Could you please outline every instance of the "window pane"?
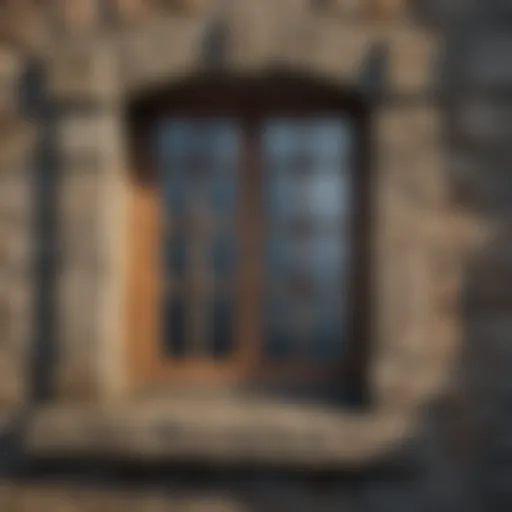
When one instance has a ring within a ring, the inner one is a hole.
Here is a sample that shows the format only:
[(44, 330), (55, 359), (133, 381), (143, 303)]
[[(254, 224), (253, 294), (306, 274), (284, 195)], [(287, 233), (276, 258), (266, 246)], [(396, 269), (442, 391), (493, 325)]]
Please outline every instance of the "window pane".
[(264, 328), (265, 344), (265, 354), (273, 359), (285, 359), (291, 357), (297, 349), (294, 342), (293, 336), (293, 332), (291, 327), (293, 311), (291, 303), (282, 297), (276, 296), (272, 296), (267, 302), (265, 314), (265, 324)]
[(297, 131), (290, 130), (290, 123), (287, 121), (281, 121), (277, 120), (265, 124), (263, 131), (263, 145), (266, 155), (274, 164), (274, 160), (283, 160), (293, 154), (297, 146)]
[(307, 199), (307, 207), (313, 216), (318, 216), (325, 220), (330, 219), (337, 218), (347, 213), (348, 205), (348, 199), (346, 178), (340, 173), (323, 172), (319, 168), (317, 173), (306, 180), (305, 186), (306, 190), (304, 195)]
[(316, 360), (327, 362), (335, 359), (339, 359), (343, 353), (345, 348), (344, 330), (346, 305), (339, 295), (333, 296), (326, 295), (317, 299), (314, 310), (314, 323), (312, 331), (312, 341), (309, 352), (311, 357)]
[(222, 234), (215, 237), (215, 239), (212, 244), (212, 268), (215, 278), (225, 279), (230, 277), (234, 271), (235, 261), (235, 242), (234, 237)]
[(166, 274), (172, 278), (182, 278), (185, 274), (187, 262), (187, 249), (185, 236), (181, 233), (177, 233), (173, 235), (164, 237), (164, 249)]
[(212, 340), (213, 356), (222, 357), (228, 356), (232, 352), (233, 346), (233, 335), (234, 313), (233, 309), (234, 305), (231, 296), (223, 296), (217, 295), (214, 300), (211, 310), (212, 317)]
[[(218, 298), (210, 283), (218, 281), (224, 290), (231, 285), (229, 278), (234, 273), (235, 259), (235, 224), (236, 183), (240, 137), (237, 125), (229, 120), (193, 119), (172, 119), (161, 124), (159, 134), (159, 156), (164, 218), (163, 226), (172, 226), (172, 235), (164, 234), (165, 280), (168, 282), (187, 273), (188, 283), (203, 283), (199, 286), (190, 286), (186, 302), (174, 300), (172, 305), (165, 306), (166, 342), (173, 340), (171, 354), (194, 351), (204, 354), (222, 354), (231, 349), (232, 300)], [(194, 318), (187, 343), (193, 343), (194, 347), (185, 347), (184, 331), (186, 307)], [(205, 333), (201, 325), (207, 326), (212, 331)]]
[[(340, 354), (344, 319), (341, 298), (345, 292), (345, 278), (350, 242), (345, 226), (350, 212), (348, 158), (348, 128), (343, 120), (313, 119), (309, 120), (285, 120), (269, 121), (264, 131), (263, 146), (265, 167), (264, 171), (265, 211), (270, 228), (267, 232), (267, 274), (272, 290), (286, 291), (287, 295), (277, 304), (275, 298), (267, 297), (267, 353), (271, 356), (295, 357), (304, 353), (304, 343), (309, 347), (306, 352), (316, 359), (326, 360)], [(297, 300), (303, 305), (297, 310)]]
[(346, 123), (338, 119), (310, 120), (308, 127), (309, 147), (312, 148), (322, 165), (331, 165), (331, 167), (337, 167), (339, 162), (342, 164), (341, 169), (347, 164), (348, 153), (350, 141), (350, 134), (348, 129)]
[(267, 259), (266, 263), (267, 269), (267, 274), (268, 278), (273, 280), (282, 278), (289, 272), (291, 256), (290, 253), (290, 246), (280, 231), (268, 233), (267, 246)]
[(165, 351), (168, 355), (176, 357), (185, 355), (186, 350), (185, 341), (185, 317), (186, 311), (184, 302), (182, 298), (177, 296), (173, 296), (166, 299), (164, 305), (164, 343)]
[(236, 197), (236, 182), (234, 173), (224, 174), (226, 173), (217, 173), (212, 177), (211, 188), (211, 199), (212, 209), (215, 216), (224, 218), (233, 217), (235, 213)]
[(166, 212), (171, 215), (180, 218), (186, 213), (186, 203), (188, 184), (185, 174), (178, 169), (174, 170), (173, 168), (164, 174), (163, 187), (164, 203)]

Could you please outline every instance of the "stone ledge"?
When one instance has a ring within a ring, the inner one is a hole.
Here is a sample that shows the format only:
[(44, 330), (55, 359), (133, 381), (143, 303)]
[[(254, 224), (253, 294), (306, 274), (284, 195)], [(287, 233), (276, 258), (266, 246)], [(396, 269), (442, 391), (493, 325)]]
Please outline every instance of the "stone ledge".
[(291, 404), (259, 399), (205, 399), (168, 398), (163, 400), (111, 406), (89, 405), (51, 405), (36, 411), (25, 432), (25, 441), (28, 451), (37, 456), (78, 456), (144, 460), (157, 462), (188, 459), (219, 463), (260, 463), (272, 465), (289, 464), (311, 468), (358, 467), (379, 459), (395, 449), (395, 445), (404, 441), (412, 424), (410, 418), (385, 412), (352, 413), (324, 406)]

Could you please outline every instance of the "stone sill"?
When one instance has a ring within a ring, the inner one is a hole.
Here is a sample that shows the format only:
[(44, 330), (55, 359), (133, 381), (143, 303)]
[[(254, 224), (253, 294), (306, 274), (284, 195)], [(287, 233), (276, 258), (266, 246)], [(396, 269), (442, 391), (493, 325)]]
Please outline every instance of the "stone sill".
[(130, 461), (160, 462), (185, 459), (213, 463), (285, 464), (310, 468), (328, 468), (365, 465), (391, 450), (396, 440), (403, 440), (408, 424), (405, 418), (384, 412), (352, 413), (334, 407), (286, 403), (261, 399), (217, 398), (173, 398), (109, 405), (50, 405), (37, 410), (26, 428), (25, 446), (31, 455), (47, 457), (76, 456), (113, 458)]

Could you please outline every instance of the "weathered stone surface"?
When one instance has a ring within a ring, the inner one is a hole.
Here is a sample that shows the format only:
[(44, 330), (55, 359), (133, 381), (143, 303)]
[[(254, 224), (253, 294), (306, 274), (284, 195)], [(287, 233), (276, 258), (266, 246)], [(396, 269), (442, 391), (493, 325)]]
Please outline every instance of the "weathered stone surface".
[(59, 124), (59, 134), (58, 132), (59, 147), (65, 159), (72, 159), (73, 155), (78, 159), (83, 156), (87, 156), (96, 153), (105, 154), (105, 148), (109, 148), (115, 144), (116, 128), (116, 121), (110, 112), (100, 113), (90, 115), (77, 113), (62, 118)]
[(5, 275), (0, 275), (0, 399), (1, 407), (7, 407), (13, 409), (22, 407), (26, 396), (28, 381), (27, 371), (28, 365), (28, 353), (32, 324), (31, 282), (27, 275), (24, 279), (13, 279)]
[[(333, 20), (323, 20), (309, 25), (307, 21), (303, 21), (304, 27), (302, 33), (297, 31), (293, 33), (295, 37), (290, 43), (290, 47), (293, 49), (292, 54), (291, 64), (296, 63), (304, 69), (317, 73), (323, 73), (327, 77), (335, 78), (346, 86), (358, 87), (359, 73), (365, 58), (374, 41), (373, 34), (369, 31), (362, 30), (357, 26), (346, 25), (337, 23)], [(351, 47), (351, 52), (345, 52), (340, 49)]]
[(508, 32), (502, 31), (496, 31), (484, 34), (477, 38), (470, 58), (468, 58), (468, 64), (467, 72), (471, 85), (478, 88), (506, 88), (512, 86), (512, 70), (509, 63), (509, 58), (512, 51), (512, 38)]
[(201, 35), (204, 29), (204, 22), (197, 20), (165, 19), (153, 25), (151, 31), (137, 28), (123, 35), (116, 44), (120, 62), (120, 82), (128, 94), (163, 83), (171, 81), (181, 75), (197, 70), (199, 63)]
[(480, 148), (494, 148), (499, 149), (504, 147), (510, 140), (512, 136), (512, 105), (507, 102), (485, 98), (480, 98), (470, 99), (461, 104), (459, 108), (458, 123), (457, 130), (459, 135), (465, 139), (469, 144), (474, 145)]
[(23, 226), (15, 225), (6, 226), (4, 223), (2, 236), (0, 240), (0, 259), (3, 269), (18, 275), (28, 274), (32, 261), (33, 253), (33, 246), (30, 232), (28, 226), (23, 231)]
[(35, 141), (36, 131), (32, 123), (16, 118), (12, 121), (0, 128), (0, 135), (2, 138), (2, 150), (0, 153), (0, 174), (4, 172), (12, 172), (13, 170), (27, 168), (30, 162), (32, 154), (33, 145)]
[(68, 398), (74, 397), (78, 399), (94, 395), (96, 391), (93, 375), (96, 355), (96, 341), (98, 337), (98, 292), (99, 288), (97, 279), (78, 265), (70, 268), (63, 268), (58, 282), (58, 301), (57, 305), (58, 317), (57, 338), (59, 342), (59, 358), (60, 362), (57, 378), (59, 395)]
[(3, 229), (13, 225), (22, 230), (24, 226), (28, 229), (30, 221), (30, 216), (33, 212), (33, 207), (31, 181), (32, 177), (31, 172), (21, 170), (19, 171), (13, 170), (9, 172), (0, 173), (0, 224)]
[(54, 4), (54, 25), (60, 33), (77, 38), (89, 35), (96, 29), (100, 28), (101, 24), (102, 6), (98, 0), (57, 0)]
[(18, 55), (0, 48), (0, 119), (5, 120), (6, 117), (13, 116), (17, 111), (19, 107), (19, 100), (18, 96), (19, 80), (21, 73), (22, 60)]
[(389, 90), (398, 94), (424, 94), (432, 92), (436, 76), (434, 72), (439, 50), (436, 40), (429, 33), (405, 28), (391, 28), (387, 40), (389, 46), (390, 58), (389, 81)]
[(46, 65), (49, 71), (48, 84), (48, 90), (54, 99), (58, 101), (92, 102), (102, 104), (111, 101), (116, 90), (117, 68), (117, 63), (112, 54), (113, 48), (101, 40), (92, 43), (86, 42), (79, 44), (71, 42), (66, 45), (55, 45), (49, 52)]
[(19, 2), (7, 1), (1, 6), (0, 19), (0, 32), (2, 41), (16, 50), (23, 51), (36, 49), (45, 42), (49, 30), (48, 15), (48, 6), (40, 6), (36, 2), (23, 0)]
[[(163, 405), (164, 412), (146, 417), (147, 411), (136, 410), (111, 422), (85, 418), (76, 412), (41, 426), (49, 445), (78, 446), (89, 453), (106, 449), (133, 456), (193, 453), (203, 452), (237, 461), (244, 435), (249, 435), (248, 452), (252, 460), (294, 454), (302, 464), (321, 453), (328, 458), (338, 449), (339, 460), (360, 462), (379, 452), (390, 453), (409, 436), (411, 421), (420, 421), (425, 430), (433, 428), (417, 415), (396, 423), (383, 413), (404, 411), (404, 406), (430, 407), (437, 398), (435, 391), (449, 372), (444, 365), (461, 351), (469, 400), (467, 419), (482, 427), (478, 436), (462, 442), (466, 459), (478, 465), (476, 451), (481, 455), (481, 477), (469, 492), (500, 509), (507, 496), (509, 461), (496, 455), (507, 451), (510, 426), (510, 332), (509, 255), (504, 248), (481, 243), (477, 250), (493, 256), (483, 260), (481, 269), (465, 267), (463, 239), (478, 239), (478, 221), (468, 217), (466, 223), (451, 222), (448, 209), (437, 212), (435, 207), (456, 197), (446, 198), (440, 168), (439, 146), (445, 140), (435, 115), (409, 104), (388, 106), (388, 112), (374, 111), (377, 133), (374, 171), (379, 191), (377, 279), (381, 288), (377, 306), (382, 319), (374, 346), (371, 377), (378, 399), (366, 421), (353, 420), (343, 413), (334, 428), (314, 423), (297, 429), (297, 415), (277, 426), (274, 411), (269, 422), (246, 421), (240, 430), (228, 422), (231, 412), (213, 412), (204, 429), (198, 416), (169, 412), (169, 403)], [(59, 285), (60, 398), (93, 396), (101, 375), (115, 360), (103, 357), (101, 350), (109, 345), (99, 310), (105, 310), (99, 289), (117, 282), (113, 243), (105, 241), (121, 224), (111, 224), (110, 207), (122, 187), (105, 190), (102, 176), (118, 172), (120, 150), (115, 119), (74, 115), (62, 121), (59, 137), (64, 166), (58, 208), (63, 257)], [(233, 10), (232, 69), (257, 69), (276, 64), (304, 69), (318, 77), (336, 78), (352, 87), (358, 65), (372, 42), (381, 38), (390, 49), (389, 91), (423, 102), (434, 72), (436, 46), (430, 37), (413, 27), (375, 27), (342, 20), (310, 18), (309, 2), (286, 2), (269, 17), (270, 2), (236, 2)], [(199, 69), (198, 54), (207, 16), (193, 20), (177, 19), (142, 25), (124, 34), (109, 33), (110, 44), (98, 40), (49, 50), (50, 92), (57, 101), (81, 103), (114, 110), (119, 94), (145, 90)], [(496, 98), (461, 104), (458, 130), (468, 148), (458, 172), (469, 176), (477, 202), (473, 203), (475, 218), (484, 210), (476, 207), (485, 204), (498, 229), (508, 214), (496, 204), (506, 204), (510, 191), (508, 150), (510, 105)], [(21, 183), (6, 184), (0, 176), (0, 254), (6, 254), (0, 269), (0, 392), (2, 403), (18, 403), (20, 375), (21, 326), (29, 324), (26, 310), (13, 308), (14, 299), (25, 286), (12, 278), (23, 259), (17, 249), (20, 225), (26, 226), (27, 200)], [(479, 31), (466, 61), (465, 84), (479, 87), (510, 86), (509, 33)], [(103, 506), (108, 510), (168, 506), (178, 511), (182, 503), (125, 495), (109, 498), (68, 488), (57, 498), (35, 491), (24, 508), (37, 510), (41, 502), (45, 508), (90, 509)], [(425, 491), (422, 485), (360, 482), (361, 497), (357, 510), (419, 510)], [(281, 498), (262, 502), (282, 510), (288, 495), (306, 507), (319, 509), (321, 500), (283, 487)], [(454, 483), (446, 486), (430, 485), (430, 509), (452, 510), (445, 498)], [(472, 298), (462, 307), (457, 303), (460, 287), (472, 280)], [(446, 476), (445, 461), (439, 456), (428, 470)], [(20, 167), (11, 160), (3, 168), (13, 174)], [(344, 505), (344, 497), (334, 498), (333, 511)], [(454, 191), (461, 192), (463, 181), (451, 180)], [(117, 63), (121, 70), (121, 84), (114, 85)], [(483, 159), (476, 159), (477, 148), (490, 152)], [(6, 153), (6, 139), (2, 139), (2, 159)], [(96, 255), (102, 272), (94, 272)], [(0, 67), (11, 65), (0, 57)], [(452, 342), (459, 335), (461, 347)], [(462, 427), (456, 437), (464, 437)]]
[(385, 481), (385, 482), (368, 486), (361, 495), (359, 503), (360, 510), (371, 512), (383, 511), (388, 512), (406, 512), (412, 509), (422, 511), (420, 497), (417, 485), (413, 482), (394, 483)]
[(29, 377), (27, 373), (29, 357), (28, 350), (33, 323), (32, 302), (33, 279), (32, 269), (34, 254), (31, 219), (30, 173), (24, 171), (0, 172), (0, 382), (0, 400), (2, 412), (8, 410), (12, 412), (21, 408), (26, 397)]
[(59, 231), (60, 235), (59, 259), (62, 269), (79, 268), (87, 275), (93, 278), (100, 269), (102, 249), (100, 241), (101, 221), (101, 211), (102, 175), (92, 171), (76, 171), (63, 175), (59, 189), (59, 208), (58, 213), (60, 221)]

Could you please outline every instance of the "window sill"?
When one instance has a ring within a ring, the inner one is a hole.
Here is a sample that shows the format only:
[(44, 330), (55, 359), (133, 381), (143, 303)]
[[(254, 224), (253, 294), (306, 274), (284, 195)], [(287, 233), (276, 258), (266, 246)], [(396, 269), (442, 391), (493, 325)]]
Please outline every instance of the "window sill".
[(30, 454), (43, 457), (86, 456), (160, 462), (185, 459), (213, 463), (288, 464), (313, 468), (333, 468), (337, 466), (362, 465), (380, 457), (392, 449), (397, 439), (403, 439), (411, 422), (397, 414), (376, 411), (361, 413), (354, 413), (326, 406), (285, 403), (263, 399), (205, 398), (164, 397), (130, 404), (82, 406), (54, 405), (38, 409), (27, 426), (25, 445)]

